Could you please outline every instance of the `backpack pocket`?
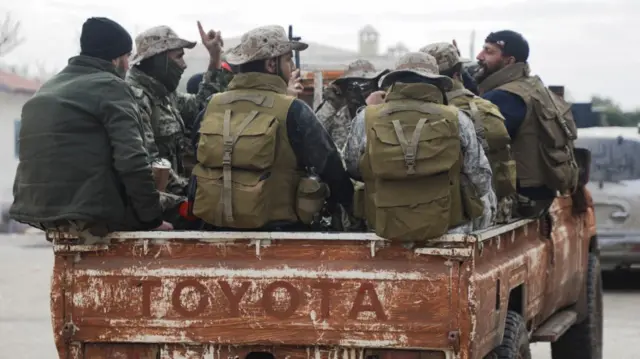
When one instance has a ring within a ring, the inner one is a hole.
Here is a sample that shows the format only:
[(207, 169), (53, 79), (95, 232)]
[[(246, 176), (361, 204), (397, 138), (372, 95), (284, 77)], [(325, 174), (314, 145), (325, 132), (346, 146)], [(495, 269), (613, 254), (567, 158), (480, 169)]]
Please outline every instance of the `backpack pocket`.
[[(249, 113), (244, 112), (230, 113), (229, 118), (229, 140), (234, 142), (227, 144), (232, 146), (231, 157), (231, 163), (234, 168), (240, 168), (252, 171), (260, 171), (269, 169), (275, 161), (278, 125), (278, 121), (274, 116), (253, 111)], [(216, 113), (205, 114), (205, 118), (199, 131), (200, 135), (197, 153), (198, 162), (209, 168), (222, 168), (225, 150), (224, 129), (226, 112)]]
[(322, 209), (325, 203), (325, 199), (328, 195), (328, 188), (325, 183), (322, 182), (317, 179), (308, 177), (302, 177), (298, 183), (296, 194), (296, 214), (301, 222), (305, 224), (310, 224), (316, 214), (318, 214)]
[(369, 153), (372, 173), (376, 178), (391, 180), (425, 177), (447, 172), (460, 157), (460, 142), (457, 124), (444, 118), (433, 121), (422, 119), (409, 125), (403, 124), (398, 120), (380, 121), (374, 124), (368, 135), (370, 139)]
[(484, 209), (482, 202), (475, 186), (468, 178), (465, 174), (461, 173), (460, 178), (461, 200), (464, 214), (468, 219), (472, 220), (477, 218), (483, 215)]
[(449, 229), (451, 205), (451, 186), (448, 173), (444, 173), (427, 179), (417, 179), (398, 181), (376, 179), (375, 204), (375, 231), (378, 236), (391, 240), (408, 241), (422, 241), (438, 237), (446, 233)]
[(234, 170), (230, 184), (230, 188), (224, 189), (223, 171), (219, 169), (208, 169), (198, 164), (193, 170), (193, 174), (197, 179), (193, 207), (193, 214), (208, 223), (218, 227), (253, 229), (260, 228), (267, 224), (269, 217), (266, 186), (270, 176), (269, 172), (258, 173)]
[[(493, 182), (497, 198), (502, 198), (516, 192), (516, 180), (517, 176), (516, 169), (516, 164), (515, 160), (509, 159), (508, 156), (498, 156), (493, 157), (491, 164), (493, 173)], [(508, 157), (506, 158), (500, 158), (502, 157)]]
[(544, 171), (545, 182), (546, 186), (554, 190), (565, 191), (574, 187), (577, 182), (578, 169), (573, 154), (573, 142), (577, 137), (577, 132), (569, 106), (556, 100), (551, 96), (549, 100), (550, 104), (546, 105), (539, 99), (533, 96), (533, 110), (539, 123), (541, 130), (541, 136), (538, 147), (544, 167), (546, 167), (539, 170)]

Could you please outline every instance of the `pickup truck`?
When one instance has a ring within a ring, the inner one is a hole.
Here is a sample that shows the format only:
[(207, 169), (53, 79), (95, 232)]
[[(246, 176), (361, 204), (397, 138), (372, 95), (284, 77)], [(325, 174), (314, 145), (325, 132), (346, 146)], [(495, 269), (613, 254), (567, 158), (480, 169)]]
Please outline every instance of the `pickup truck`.
[(52, 327), (60, 359), (102, 358), (303, 359), (420, 359), (531, 358), (529, 343), (540, 341), (551, 342), (553, 359), (602, 359), (602, 285), (593, 207), (582, 178), (580, 189), (570, 196), (558, 197), (545, 217), (521, 220), (469, 234), (447, 235), (419, 244), (385, 240), (371, 233), (267, 232), (120, 232), (92, 242), (60, 232), (47, 232), (56, 254), (51, 288)]
[(593, 127), (578, 129), (578, 138), (575, 145), (591, 150), (592, 157), (590, 173), (590, 182), (587, 186), (593, 198), (594, 211), (597, 222), (597, 231), (601, 256), (602, 271), (627, 270), (634, 266), (640, 265), (640, 210), (640, 163), (636, 155), (640, 149), (640, 133), (636, 127)]

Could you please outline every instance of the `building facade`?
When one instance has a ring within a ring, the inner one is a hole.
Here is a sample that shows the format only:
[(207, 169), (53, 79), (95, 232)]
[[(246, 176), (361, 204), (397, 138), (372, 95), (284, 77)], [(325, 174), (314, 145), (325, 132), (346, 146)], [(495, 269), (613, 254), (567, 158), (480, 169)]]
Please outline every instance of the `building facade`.
[(11, 191), (12, 186), (18, 161), (18, 136), (20, 125), (20, 120), (22, 107), (27, 100), (35, 93), (40, 86), (40, 82), (29, 79), (8, 71), (0, 70), (0, 107), (3, 111), (0, 111), (0, 165), (2, 169), (0, 172), (0, 199), (4, 199)]
[[(373, 63), (377, 69), (393, 68), (398, 57), (410, 51), (403, 43), (387, 48), (385, 52), (380, 52), (380, 33), (370, 25), (367, 25), (357, 32), (358, 47), (357, 51), (349, 50), (307, 41), (302, 36), (302, 40), (309, 44), (308, 49), (300, 53), (301, 70), (306, 71), (331, 70), (343, 70), (351, 62), (358, 59), (365, 59)], [(197, 73), (205, 71), (209, 63), (209, 56), (206, 49), (199, 43), (193, 50), (187, 50), (184, 57), (188, 66), (181, 80), (179, 89), (186, 92), (186, 84), (190, 77)], [(225, 50), (234, 47), (240, 43), (240, 37), (225, 39)]]

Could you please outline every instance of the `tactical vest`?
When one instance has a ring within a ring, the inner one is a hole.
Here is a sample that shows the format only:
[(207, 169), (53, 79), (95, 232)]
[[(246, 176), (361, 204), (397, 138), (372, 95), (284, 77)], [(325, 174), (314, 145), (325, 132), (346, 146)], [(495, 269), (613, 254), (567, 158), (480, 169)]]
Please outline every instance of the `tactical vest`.
[(484, 92), (493, 89), (506, 91), (514, 94), (522, 98), (526, 105), (526, 113), (524, 121), (521, 125), (516, 136), (512, 140), (512, 149), (517, 165), (517, 177), (521, 187), (538, 187), (545, 186), (550, 189), (562, 192), (570, 191), (576, 187), (579, 171), (574, 155), (574, 141), (577, 137), (577, 131), (570, 105), (547, 88), (538, 76), (530, 76), (528, 64), (519, 63), (509, 66), (491, 75), (479, 85)]
[(193, 207), (193, 214), (213, 226), (246, 229), (258, 229), (271, 222), (298, 222), (296, 211), (296, 194), (301, 173), (298, 169), (297, 159), (290, 145), (286, 124), (287, 115), (294, 98), (285, 95), (287, 84), (278, 76), (258, 73), (237, 74), (229, 86), (228, 91), (214, 95), (208, 104), (199, 131), (200, 136), (197, 151), (197, 163), (193, 170), (197, 182)]
[(461, 175), (462, 156), (459, 129), (458, 111), (455, 107), (443, 105), (441, 91), (434, 86), (426, 84), (394, 84), (383, 104), (365, 108), (365, 122), (367, 139), (365, 152), (360, 165), (365, 186), (366, 198), (365, 212), (370, 225), (379, 236), (393, 240), (412, 241), (422, 241), (443, 235), (450, 229), (482, 215), (483, 207), (474, 186)]
[(461, 84), (456, 82), (453, 91), (447, 93), (447, 97), (449, 104), (455, 106), (469, 115), (473, 122), (479, 138), (484, 142), (483, 146), (492, 169), (493, 177), (493, 185), (498, 199), (510, 196), (516, 191), (516, 164), (513, 158), (510, 145), (511, 139), (504, 123), (505, 119), (496, 105), (475, 95), (470, 91), (464, 88)]

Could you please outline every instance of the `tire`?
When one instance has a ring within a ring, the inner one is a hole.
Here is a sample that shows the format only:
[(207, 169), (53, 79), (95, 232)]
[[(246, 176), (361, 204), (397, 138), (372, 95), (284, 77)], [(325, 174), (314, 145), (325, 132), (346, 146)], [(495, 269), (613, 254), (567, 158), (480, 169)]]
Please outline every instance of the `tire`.
[(602, 351), (603, 347), (603, 313), (602, 290), (602, 275), (598, 256), (590, 252), (588, 260), (587, 278), (586, 282), (587, 316), (582, 322), (575, 324), (564, 334), (555, 343), (551, 343), (552, 359), (602, 359), (603, 355)]
[(512, 311), (508, 311), (507, 314), (503, 338), (501, 344), (497, 347), (487, 356), (484, 358), (497, 359), (531, 359), (531, 354), (530, 349), (528, 332), (524, 320), (522, 316), (516, 312)]

